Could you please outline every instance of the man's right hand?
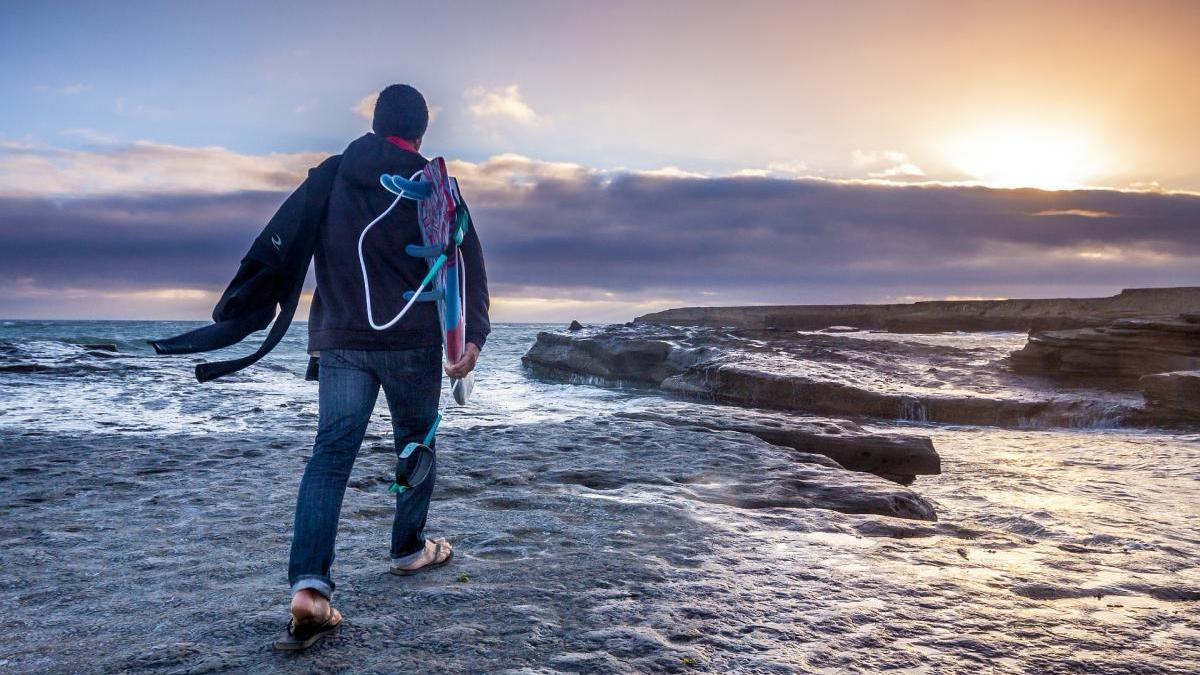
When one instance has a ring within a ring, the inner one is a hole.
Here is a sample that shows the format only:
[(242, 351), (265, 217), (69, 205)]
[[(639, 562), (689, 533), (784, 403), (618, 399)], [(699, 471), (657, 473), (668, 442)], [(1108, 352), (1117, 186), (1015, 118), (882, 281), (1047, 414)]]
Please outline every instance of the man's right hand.
[(480, 352), (479, 347), (472, 343), (467, 343), (465, 351), (463, 355), (458, 362), (445, 365), (445, 371), (448, 376), (453, 379), (461, 379), (467, 376), (476, 366)]

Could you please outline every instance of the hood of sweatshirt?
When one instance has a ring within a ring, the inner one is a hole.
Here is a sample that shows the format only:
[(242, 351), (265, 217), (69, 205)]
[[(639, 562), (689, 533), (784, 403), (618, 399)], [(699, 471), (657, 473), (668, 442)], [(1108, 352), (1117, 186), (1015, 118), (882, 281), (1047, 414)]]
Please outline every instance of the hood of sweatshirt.
[(371, 133), (367, 133), (350, 143), (343, 153), (338, 175), (352, 185), (361, 188), (376, 188), (383, 189), (379, 181), (380, 175), (384, 173), (401, 175), (407, 178), (427, 164), (428, 160), (419, 154), (402, 149), (381, 136)]

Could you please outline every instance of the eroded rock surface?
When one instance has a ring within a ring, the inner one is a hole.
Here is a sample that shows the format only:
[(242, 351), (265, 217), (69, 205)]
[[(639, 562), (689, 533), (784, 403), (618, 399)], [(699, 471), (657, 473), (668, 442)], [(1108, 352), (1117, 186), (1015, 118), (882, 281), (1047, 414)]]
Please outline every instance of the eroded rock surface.
[(1070, 379), (1106, 380), (1114, 385), (1133, 388), (1140, 376), (1171, 371), (1200, 369), (1200, 324), (1179, 315), (1173, 318), (1132, 319), (1116, 321), (1102, 327), (1033, 333), (1025, 347), (1011, 355), (1011, 365), (1016, 372)]
[(734, 307), (695, 307), (672, 309), (636, 317), (635, 322), (669, 325), (745, 329), (816, 330), (838, 325), (848, 325), (868, 329), (914, 333), (952, 331), (1018, 331), (1062, 329), (1105, 325), (1117, 319), (1155, 315), (1172, 316), (1184, 312), (1195, 312), (1200, 305), (1200, 287), (1127, 289), (1115, 296), (1103, 298), (936, 301), (883, 305), (797, 305)]
[(656, 387), (665, 392), (733, 404), (814, 414), (1007, 427), (1044, 426), (1090, 426), (1115, 424), (1129, 417), (1141, 402), (1134, 396), (1095, 391), (1065, 395), (1026, 383), (1001, 365), (1009, 354), (992, 344), (977, 346), (950, 336), (926, 343), (896, 335), (797, 333), (793, 331), (723, 330), (633, 324), (608, 327), (570, 335), (542, 332), (523, 360), (535, 374), (577, 382)]
[(1200, 370), (1190, 370), (1155, 374), (1143, 376), (1139, 381), (1140, 388), (1146, 400), (1146, 415), (1155, 421), (1197, 424), (1200, 420)]
[(652, 338), (639, 337), (634, 334), (613, 332), (575, 336), (542, 331), (523, 360), (528, 365), (548, 375), (556, 375), (565, 379), (581, 376), (599, 378), (617, 384), (634, 384), (657, 385), (670, 376), (682, 372), (688, 365), (702, 360), (703, 354), (699, 351), (676, 348), (670, 340), (682, 338), (682, 333), (656, 335)]
[(911, 435), (873, 433), (850, 421), (816, 417), (807, 418), (719, 406), (710, 406), (701, 411), (630, 412), (620, 416), (632, 419), (660, 421), (677, 426), (719, 430), (731, 430), (750, 434), (773, 444), (792, 448), (803, 453), (815, 453), (835, 460), (837, 464), (851, 470), (876, 474), (905, 484), (910, 483), (916, 475), (935, 475), (941, 472), (940, 457), (927, 437)]
[[(562, 423), (444, 431), (439, 442), (439, 480), (430, 519), (431, 535), (453, 539), (457, 556), (451, 566), (406, 579), (388, 574), (388, 541), (395, 498), (387, 492), (395, 455), (387, 439), (364, 446), (345, 495), (334, 572), (346, 625), (321, 646), (302, 655), (280, 654), (269, 646), (287, 622), (286, 567), (296, 486), (311, 448), (311, 431), (273, 435), (73, 436), (0, 434), (0, 533), (7, 562), (0, 571), (0, 606), (9, 632), (1, 662), (8, 672), (229, 672), (320, 671), (393, 672), (436, 660), (444, 671), (471, 672), (556, 668), (591, 671), (680, 669), (681, 659), (698, 653), (679, 631), (705, 633), (703, 624), (677, 616), (752, 578), (769, 587), (776, 573), (732, 570), (757, 545), (740, 532), (752, 522), (805, 531), (882, 519), (860, 514), (879, 514), (931, 523), (936, 519), (930, 503), (907, 488), (735, 432), (703, 433), (648, 421), (588, 417)], [(646, 626), (647, 602), (661, 608), (653, 626)], [(704, 587), (686, 592), (674, 584), (689, 578)]]

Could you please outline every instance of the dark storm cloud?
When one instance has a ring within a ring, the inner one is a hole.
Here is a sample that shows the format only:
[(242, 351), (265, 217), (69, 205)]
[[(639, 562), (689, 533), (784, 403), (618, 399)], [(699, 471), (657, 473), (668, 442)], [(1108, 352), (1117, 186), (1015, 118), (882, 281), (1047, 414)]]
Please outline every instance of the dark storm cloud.
[(273, 192), (248, 192), (218, 195), (166, 195), (69, 199), (0, 198), (0, 284), (26, 280), (41, 288), (86, 288), (127, 290), (190, 287), (219, 287), (231, 276), (250, 242), (287, 195)]
[[(1095, 190), (1054, 192), (949, 186), (893, 186), (813, 180), (750, 178), (686, 179), (627, 174), (580, 173), (567, 179), (544, 178), (526, 186), (500, 189), (498, 182), (464, 177), (496, 290), (503, 293), (528, 287), (624, 291), (732, 291), (743, 295), (762, 291), (767, 299), (808, 286), (882, 289), (902, 295), (907, 285), (954, 295), (966, 287), (1001, 288), (1045, 284), (1050, 295), (1054, 286), (1107, 285), (1113, 287), (1200, 282), (1200, 198), (1186, 195)], [(211, 196), (177, 195), (63, 200), (0, 198), (0, 287), (18, 283), (44, 288), (152, 289), (157, 288), (222, 288), (253, 236), (287, 195), (282, 193), (253, 192)]]
[[(544, 181), (522, 196), (497, 198), (481, 210), (485, 245), (501, 252), (507, 282), (541, 286), (549, 282), (620, 289), (696, 286), (708, 289), (815, 284), (901, 284), (917, 282), (941, 284), (949, 294), (964, 282), (996, 284), (1037, 279), (1047, 283), (1160, 283), (1163, 275), (1178, 271), (1180, 282), (1200, 280), (1193, 270), (1200, 248), (1200, 197), (1095, 190), (1060, 192), (945, 186), (891, 186), (811, 180), (793, 181), (751, 178), (677, 179), (627, 175), (607, 183), (596, 177), (580, 181)], [(1036, 214), (1054, 212), (1103, 212), (1108, 217)]]

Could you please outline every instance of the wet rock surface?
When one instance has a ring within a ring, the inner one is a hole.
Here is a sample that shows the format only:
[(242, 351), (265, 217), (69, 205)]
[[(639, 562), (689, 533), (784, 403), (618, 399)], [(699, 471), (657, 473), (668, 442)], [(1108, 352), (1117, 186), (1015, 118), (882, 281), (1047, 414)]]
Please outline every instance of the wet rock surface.
[(839, 465), (851, 470), (876, 474), (906, 484), (911, 483), (916, 475), (935, 475), (941, 472), (940, 458), (929, 439), (922, 436), (869, 432), (853, 422), (815, 417), (803, 417), (725, 407), (711, 406), (702, 411), (642, 412), (620, 413), (621, 417), (643, 420), (655, 420), (678, 426), (744, 432), (776, 445), (785, 446), (804, 453), (814, 453), (833, 459)]
[[(394, 454), (386, 438), (374, 432), (360, 455), (343, 507), (335, 573), (345, 623), (338, 633), (303, 655), (275, 652), (270, 643), (286, 621), (286, 562), (295, 489), (308, 451), (308, 435), (92, 436), (0, 434), (0, 530), (5, 564), (0, 569), (0, 625), (8, 637), (0, 661), (7, 672), (395, 672), (429, 667), (440, 672), (742, 672), (874, 671), (902, 667), (968, 674), (997, 663), (999, 672), (1047, 671), (1068, 662), (1090, 672), (1186, 672), (1199, 645), (1196, 567), (1187, 557), (1200, 543), (1183, 538), (1173, 520), (1162, 520), (1157, 540), (1065, 526), (1049, 513), (1004, 502), (1002, 486), (971, 490), (988, 505), (936, 522), (807, 508), (835, 502), (849, 511), (926, 508), (902, 487), (736, 433), (691, 431), (657, 423), (617, 419), (445, 430), (439, 452), (439, 485), (431, 511), (430, 533), (456, 542), (455, 563), (425, 574), (403, 579), (386, 573), (392, 498), (386, 492)], [(975, 441), (949, 435), (937, 441), (954, 447), (960, 472), (972, 474), (998, 456)], [(1026, 483), (1046, 457), (1014, 457), (1005, 467)], [(1135, 512), (1107, 509), (1104, 522), (1122, 523)], [(954, 481), (937, 490), (944, 500), (964, 487)], [(1017, 435), (996, 446), (1022, 447)]]
[(1105, 325), (1117, 319), (1155, 315), (1170, 316), (1200, 308), (1200, 287), (1180, 287), (1173, 288), (1126, 289), (1117, 295), (1105, 298), (936, 301), (886, 305), (814, 305), (727, 307), (692, 307), (666, 310), (638, 317), (635, 322), (679, 326), (699, 326), (743, 330), (775, 328), (781, 330), (818, 330), (832, 326), (849, 326), (900, 333), (918, 333), (952, 331), (1018, 331), (1063, 329)]
[(1138, 383), (1147, 403), (1145, 413), (1148, 418), (1156, 422), (1174, 422), (1187, 425), (1194, 425), (1200, 422), (1200, 371), (1192, 370), (1156, 374), (1143, 376)]
[(348, 489), (339, 538), (336, 602), (348, 618), (332, 649), (299, 659), (271, 651), (271, 638), (286, 623), (286, 561), (295, 489), (309, 446), (299, 438), (194, 436), (142, 439), (98, 434), (89, 438), (0, 435), (0, 475), (4, 475), (0, 527), (6, 562), (0, 574), (0, 620), (10, 634), (3, 658), (8, 669), (89, 671), (299, 668), (357, 664), (367, 670), (410, 669), (431, 659), (454, 664), (441, 670), (480, 672), (550, 663), (569, 669), (676, 669), (707, 640), (693, 628), (672, 625), (669, 615), (690, 609), (675, 606), (648, 626), (632, 620), (631, 610), (673, 599), (675, 581), (705, 579), (704, 569), (750, 543), (709, 521), (747, 510), (784, 523), (806, 509), (935, 521), (933, 505), (907, 489), (865, 474), (846, 471), (826, 458), (772, 446), (746, 434), (689, 431), (654, 422), (612, 418), (447, 433), (439, 453), (439, 488), (432, 508), (436, 534), (449, 536), (457, 546), (455, 564), (408, 580), (387, 574), (387, 543), (393, 499), (387, 492), (395, 454), (387, 442), (365, 445)]
[(615, 383), (657, 385), (667, 378), (682, 372), (689, 366), (704, 359), (706, 351), (702, 349), (680, 349), (672, 342), (686, 337), (684, 333), (673, 331), (640, 332), (619, 327), (611, 327), (598, 331), (580, 332), (570, 335), (548, 332), (538, 332), (537, 340), (523, 359), (526, 364), (548, 375), (556, 375), (565, 379), (576, 377), (592, 377)]
[(1200, 325), (1182, 316), (1176, 317), (1133, 319), (1116, 321), (1102, 327), (1072, 330), (1036, 332), (1030, 336), (1028, 344), (1011, 355), (1012, 368), (1017, 372), (1068, 379), (1101, 381), (1116, 387), (1135, 388), (1139, 377), (1157, 373), (1200, 368)]
[[(665, 392), (740, 405), (815, 414), (1008, 427), (1114, 425), (1131, 418), (1140, 407), (1139, 397), (1098, 390), (1063, 392), (1045, 386), (1042, 380), (1010, 373), (1006, 365), (1009, 351), (998, 347), (995, 339), (956, 335), (924, 336), (925, 342), (901, 335), (873, 333), (832, 334), (774, 330), (721, 330), (635, 324), (593, 329), (569, 335), (542, 332), (523, 360), (534, 374), (572, 382), (656, 387)], [(1014, 345), (1023, 338), (1013, 334)]]

